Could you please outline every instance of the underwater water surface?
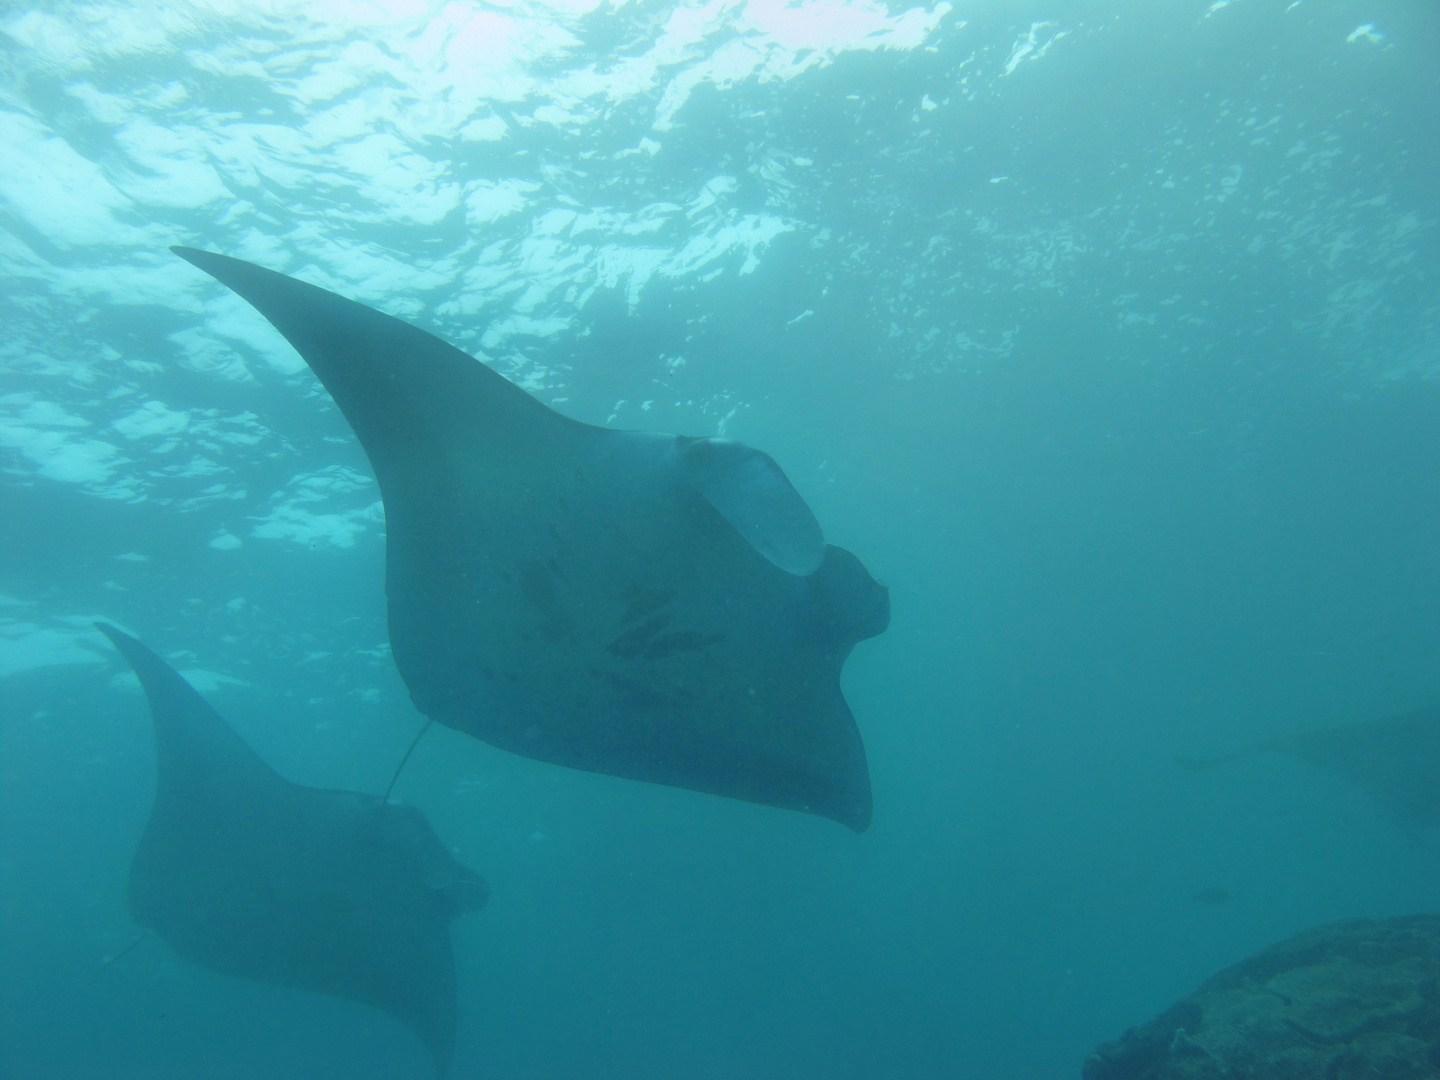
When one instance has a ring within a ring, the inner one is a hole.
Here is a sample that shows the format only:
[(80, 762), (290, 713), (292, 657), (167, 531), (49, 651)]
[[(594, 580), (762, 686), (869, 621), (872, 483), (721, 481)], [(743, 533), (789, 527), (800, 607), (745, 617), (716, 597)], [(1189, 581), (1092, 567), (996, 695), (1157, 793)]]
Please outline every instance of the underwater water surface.
[(385, 1078), (433, 1075), (423, 1047), (393, 1018), (337, 999), (224, 978), (142, 937), (128, 913), (125, 880), (154, 795), (155, 755), (145, 698), (93, 622), (122, 625), (179, 669), (269, 764), (293, 782), (381, 794), (422, 722), (391, 660), (386, 626), (384, 509), (367, 457), (314, 375), (259, 314), (166, 249), (187, 244), (283, 271), (411, 322), (475, 355), (561, 413), (597, 426), (739, 439), (774, 456), (834, 542), (854, 552), (890, 591), (890, 629), (855, 647), (842, 681), (868, 752), (875, 817), (862, 835), (819, 817), (534, 762), (433, 725), (394, 788), (491, 887), (489, 906), (454, 923), (460, 1026), (451, 1076), (543, 1080), (1073, 1078), (1091, 1047), (1154, 1015), (1219, 968), (1326, 920), (1440, 911), (1440, 838), (1342, 777), (1294, 758), (1258, 752), (1211, 771), (1180, 767), (1307, 731), (1440, 703), (1440, 8), (1407, 0), (1118, 0), (571, 2), (192, 2), (156, 7), (102, 2), (7, 5), (0, 14), (0, 1078)]

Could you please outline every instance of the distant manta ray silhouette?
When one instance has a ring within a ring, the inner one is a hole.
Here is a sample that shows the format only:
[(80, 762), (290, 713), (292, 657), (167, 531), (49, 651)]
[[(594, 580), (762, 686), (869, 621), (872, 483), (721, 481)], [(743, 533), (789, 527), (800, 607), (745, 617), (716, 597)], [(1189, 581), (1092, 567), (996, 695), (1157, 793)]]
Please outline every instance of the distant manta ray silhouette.
[(470, 356), (411, 325), (293, 278), (220, 255), (179, 247), (171, 249), (239, 294), (269, 320), (307, 362), (350, 422), (375, 471), (386, 510), (388, 615), (392, 655), (418, 709), (428, 717), (513, 752), (553, 763), (814, 813), (863, 831), (871, 819), (871, 788), (862, 740), (839, 686), (840, 669), (856, 643), (887, 629), (889, 596), (851, 553), (826, 543), (814, 515), (770, 456), (733, 441), (602, 429), (565, 418)]
[(363, 793), (305, 787), (286, 780), (269, 768), (179, 674), (147, 647), (112, 626), (97, 624), (135, 670), (152, 709), (157, 759), (154, 807), (131, 864), (128, 898), (131, 915), (182, 957), (212, 971), (269, 984), (326, 993), (383, 1010), (408, 1025), (428, 1048), (438, 1073), (444, 1074), (452, 1057), (456, 1026), (456, 990), (449, 925), (458, 915), (484, 907), (489, 891), (485, 880), (453, 859), (420, 811)]
[(1214, 758), (1181, 758), (1181, 765), (1197, 769), (1214, 768), (1258, 753), (1275, 752), (1287, 754), (1334, 772), (1374, 797), (1402, 822), (1418, 827), (1440, 827), (1440, 706), (1433, 706), (1361, 722), (1290, 734)]

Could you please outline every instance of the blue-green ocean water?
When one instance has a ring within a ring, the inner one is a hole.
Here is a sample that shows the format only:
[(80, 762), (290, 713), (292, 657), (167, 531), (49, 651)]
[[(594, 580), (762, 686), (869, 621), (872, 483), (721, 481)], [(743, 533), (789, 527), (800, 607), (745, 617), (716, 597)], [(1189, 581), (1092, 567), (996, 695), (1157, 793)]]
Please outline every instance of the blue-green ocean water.
[(337, 1000), (229, 980), (183, 963), (153, 939), (102, 969), (136, 934), (124, 905), (125, 874), (153, 792), (153, 752), (144, 700), (90, 622), (125, 625), (181, 668), (266, 759), (296, 782), (380, 792), (420, 722), (389, 660), (383, 615), (383, 510), (364, 455), (307, 368), (249, 308), (164, 249), (180, 242), (262, 262), (399, 315), (468, 349), (568, 415), (596, 424), (738, 438), (774, 454), (827, 530), (891, 588), (893, 626), (854, 651), (843, 680), (871, 759), (876, 818), (862, 837), (822, 819), (533, 763), (438, 727), (422, 741), (396, 788), (494, 888), (490, 907), (455, 924), (461, 1024), (454, 1076), (520, 1080), (1029, 1080), (1076, 1076), (1086, 1053), (1253, 950), (1319, 921), (1440, 909), (1440, 842), (1327, 773), (1272, 755), (1197, 774), (1175, 759), (1440, 701), (1440, 8), (1410, 0), (991, 0), (906, 8), (907, 0), (711, 0), (707, 3), (194, 1), (155, 8), (97, 0), (0, 8), (0, 595), (0, 1078), (424, 1078), (425, 1052), (396, 1021)]

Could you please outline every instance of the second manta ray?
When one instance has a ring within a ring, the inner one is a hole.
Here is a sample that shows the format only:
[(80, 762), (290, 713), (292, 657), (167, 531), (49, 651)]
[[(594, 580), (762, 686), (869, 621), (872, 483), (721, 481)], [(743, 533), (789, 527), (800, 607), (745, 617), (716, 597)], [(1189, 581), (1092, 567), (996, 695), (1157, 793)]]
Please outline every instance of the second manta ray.
[(394, 660), (422, 714), (510, 751), (571, 767), (703, 791), (826, 816), (862, 832), (872, 817), (870, 783), (861, 737), (839, 687), (840, 670), (856, 642), (883, 632), (889, 621), (888, 593), (850, 552), (827, 544), (811, 511), (769, 455), (727, 440), (609, 430), (566, 419), (464, 352), (404, 322), (287, 276), (219, 255), (177, 247), (173, 251), (235, 291), (267, 318), (309, 364), (351, 424), (375, 471), (386, 510), (388, 617)]
[(265, 983), (329, 994), (384, 1010), (410, 1027), (429, 1049), (440, 1075), (448, 1068), (456, 1035), (456, 992), (449, 924), (461, 914), (484, 906), (489, 890), (483, 878), (456, 862), (419, 811), (359, 792), (311, 788), (287, 781), (269, 768), (179, 674), (142, 643), (109, 625), (98, 624), (136, 673), (152, 709), (156, 748), (156, 791), (151, 815), (132, 861), (128, 903), (135, 920), (158, 934), (177, 954), (212, 971)]
[(1227, 764), (1258, 753), (1281, 752), (1330, 770), (1372, 795), (1400, 821), (1421, 828), (1440, 828), (1440, 706), (1431, 706), (1359, 722), (1293, 733), (1217, 757), (1200, 759), (1180, 759), (1185, 767), (1201, 769)]

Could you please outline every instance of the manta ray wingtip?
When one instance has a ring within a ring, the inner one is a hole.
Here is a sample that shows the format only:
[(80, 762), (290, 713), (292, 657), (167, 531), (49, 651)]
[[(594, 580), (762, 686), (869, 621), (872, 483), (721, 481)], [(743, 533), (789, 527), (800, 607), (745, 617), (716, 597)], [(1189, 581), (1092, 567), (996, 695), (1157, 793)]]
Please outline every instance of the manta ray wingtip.
[(183, 245), (170, 245), (169, 251), (200, 269), (205, 270), (204, 262), (212, 260), (228, 259), (227, 257), (200, 249)]
[(133, 638), (113, 625), (106, 622), (97, 620), (93, 624), (94, 628), (103, 634), (114, 644), (118, 645), (122, 641), (134, 640)]

